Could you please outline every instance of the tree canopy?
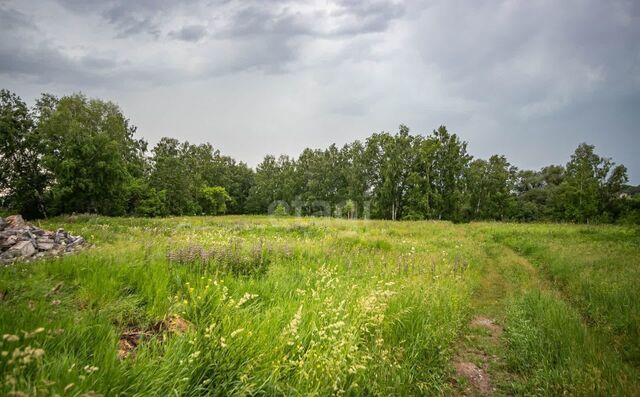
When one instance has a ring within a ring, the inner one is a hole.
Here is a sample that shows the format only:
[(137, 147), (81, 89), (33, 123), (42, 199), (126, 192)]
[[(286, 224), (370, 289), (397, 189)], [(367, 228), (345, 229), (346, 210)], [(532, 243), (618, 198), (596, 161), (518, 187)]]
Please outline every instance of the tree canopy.
[(14, 93), (0, 90), (0, 206), (32, 218), (68, 213), (90, 213), (143, 216), (263, 213), (276, 210), (296, 215), (337, 216), (349, 218), (372, 217), (386, 219), (438, 219), (455, 221), (488, 220), (593, 222), (640, 222), (640, 189), (628, 186), (627, 168), (597, 154), (594, 146), (584, 143), (578, 146), (566, 165), (551, 165), (538, 170), (517, 170), (504, 155), (497, 154), (485, 159), (473, 158), (467, 151), (467, 143), (443, 125), (428, 134), (413, 134), (402, 124), (397, 133), (377, 132), (362, 141), (355, 141), (340, 147), (334, 144), (324, 149), (305, 148), (298, 157), (266, 155), (255, 169), (222, 154), (209, 143), (195, 144), (168, 137), (160, 139), (149, 152), (147, 142), (136, 137), (136, 129), (116, 104), (75, 94), (60, 98), (44, 93), (31, 108)]

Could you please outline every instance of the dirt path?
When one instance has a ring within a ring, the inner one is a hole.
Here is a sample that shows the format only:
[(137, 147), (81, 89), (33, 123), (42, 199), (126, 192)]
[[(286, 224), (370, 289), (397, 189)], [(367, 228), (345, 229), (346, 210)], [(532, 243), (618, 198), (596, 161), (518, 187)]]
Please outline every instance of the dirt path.
[(477, 316), (468, 324), (470, 332), (465, 343), (462, 344), (452, 363), (455, 370), (454, 388), (456, 395), (475, 396), (492, 396), (495, 391), (491, 375), (491, 368), (497, 363), (498, 357), (492, 352), (499, 348), (502, 327), (493, 320), (487, 317)]
[(452, 362), (453, 374), (451, 383), (455, 395), (466, 396), (490, 396), (495, 394), (500, 384), (514, 379), (514, 375), (506, 370), (503, 360), (505, 349), (501, 322), (504, 318), (507, 302), (520, 291), (526, 288), (540, 288), (544, 282), (535, 268), (528, 260), (502, 244), (496, 243), (477, 231), (466, 229), (467, 238), (485, 242), (484, 247), (485, 261), (480, 264), (476, 289), (472, 298), (474, 316), (469, 323), (466, 332), (460, 339), (456, 353)]

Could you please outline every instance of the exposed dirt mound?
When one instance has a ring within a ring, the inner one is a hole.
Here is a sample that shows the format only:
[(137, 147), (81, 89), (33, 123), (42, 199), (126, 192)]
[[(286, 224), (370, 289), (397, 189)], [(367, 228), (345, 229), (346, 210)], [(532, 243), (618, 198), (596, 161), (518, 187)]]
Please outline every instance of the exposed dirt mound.
[(482, 327), (487, 329), (490, 331), (493, 338), (499, 338), (502, 334), (503, 330), (502, 326), (496, 324), (493, 320), (486, 317), (476, 316), (470, 323), (470, 327), (474, 328), (478, 328)]
[(474, 395), (487, 396), (492, 394), (493, 390), (491, 386), (490, 378), (484, 369), (480, 368), (473, 363), (469, 362), (460, 361), (454, 363), (454, 367), (458, 376), (467, 379), (473, 388), (472, 390), (465, 390), (465, 395)]
[(164, 338), (168, 334), (178, 334), (187, 332), (191, 325), (189, 322), (176, 315), (172, 315), (163, 320), (156, 323), (152, 326), (146, 329), (142, 329), (138, 327), (130, 327), (123, 331), (118, 342), (118, 358), (122, 360), (130, 356), (138, 346), (146, 340), (156, 337)]

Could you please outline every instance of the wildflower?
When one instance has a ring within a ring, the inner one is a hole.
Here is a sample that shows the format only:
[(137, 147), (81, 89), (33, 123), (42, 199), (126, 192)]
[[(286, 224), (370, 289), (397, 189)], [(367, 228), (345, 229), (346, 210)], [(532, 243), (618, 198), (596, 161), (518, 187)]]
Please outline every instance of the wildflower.
[(240, 328), (236, 330), (231, 333), (230, 335), (232, 338), (236, 336), (238, 334), (244, 331), (244, 328)]
[(10, 334), (6, 334), (4, 335), (3, 336), (3, 340), (10, 342), (15, 342), (20, 340), (20, 338), (18, 336)]
[(222, 348), (226, 348), (227, 347), (226, 340), (224, 337), (221, 337), (220, 340), (220, 344)]
[(245, 293), (240, 299), (236, 305), (236, 308), (238, 308), (248, 301), (254, 299), (258, 297), (258, 295), (256, 294)]
[[(301, 318), (302, 314), (303, 304), (301, 304), (293, 318), (284, 332), (284, 335), (289, 335), (296, 339), (298, 338), (298, 334), (297, 336), (299, 326), (301, 322)], [(287, 344), (292, 345), (293, 345), (293, 341), (291, 341)]]
[(26, 339), (33, 337), (39, 333), (43, 332), (46, 329), (42, 327), (41, 327), (31, 332), (24, 332), (25, 338)]

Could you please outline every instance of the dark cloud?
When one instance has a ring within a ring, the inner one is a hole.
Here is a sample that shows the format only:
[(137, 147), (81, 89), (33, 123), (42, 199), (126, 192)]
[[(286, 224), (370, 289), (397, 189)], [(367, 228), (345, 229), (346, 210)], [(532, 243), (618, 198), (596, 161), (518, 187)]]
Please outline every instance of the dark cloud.
[(443, 122), (470, 141), (470, 149), (481, 156), (504, 152), (516, 165), (535, 167), (550, 163), (562, 163), (580, 141), (594, 142), (605, 154), (629, 166), (631, 177), (640, 182), (640, 159), (634, 152), (639, 145), (640, 98), (640, 3), (636, 0), (568, 0), (560, 5), (557, 1), (457, 0), (438, 1), (398, 0), (241, 0), (135, 0), (11, 0), (0, 5), (0, 85), (38, 93), (45, 84), (64, 94), (73, 91), (95, 92), (127, 105), (132, 118), (152, 142), (160, 135), (176, 135), (192, 141), (213, 141), (231, 154), (255, 164), (264, 152), (297, 151), (307, 145), (318, 146), (360, 138), (380, 129), (394, 130), (399, 123), (409, 124), (415, 131), (426, 132)]
[(191, 42), (196, 42), (200, 40), (207, 35), (207, 30), (206, 26), (200, 25), (189, 25), (185, 26), (178, 30), (170, 32), (169, 35), (172, 38), (179, 40)]
[(58, 76), (65, 75), (74, 68), (73, 63), (56, 48), (48, 43), (38, 40), (39, 30), (31, 18), (23, 13), (5, 5), (0, 5), (0, 31), (2, 39), (0, 43), (0, 74), (12, 76), (29, 76), (40, 81), (46, 80), (48, 75)]
[(593, 93), (601, 94), (600, 86), (606, 90), (638, 90), (638, 81), (629, 82), (630, 71), (637, 68), (637, 58), (634, 54), (640, 54), (640, 20), (631, 13), (631, 3), (622, 1), (598, 2), (568, 2), (562, 7), (554, 7), (555, 2), (479, 2), (470, 7), (467, 2), (453, 1), (434, 6), (422, 14), (417, 24), (416, 45), (420, 48), (425, 62), (436, 65), (459, 92), (469, 98), (502, 102), (525, 106), (542, 105), (562, 98), (572, 101)]
[(99, 15), (116, 29), (116, 37), (120, 38), (124, 38), (141, 34), (147, 34), (155, 38), (159, 37), (160, 31), (157, 19), (179, 5), (179, 2), (164, 0), (138, 0), (134, 1), (122, 0), (57, 0), (58, 3), (71, 11), (82, 14), (95, 14)]
[(115, 68), (118, 64), (114, 59), (103, 57), (90, 55), (82, 57), (81, 62), (83, 66), (91, 70), (104, 70), (111, 69)]
[(404, 4), (390, 1), (373, 1), (351, 0), (343, 0), (339, 2), (342, 8), (334, 12), (330, 15), (340, 18), (345, 18), (347, 22), (331, 33), (338, 35), (348, 35), (379, 32), (385, 31), (393, 20), (402, 17), (405, 11)]
[[(231, 18), (217, 33), (222, 37), (253, 36), (269, 34), (291, 37), (296, 36), (305, 36), (323, 38), (338, 38), (385, 31), (392, 21), (402, 16), (404, 9), (403, 4), (387, 0), (369, 1), (343, 0), (336, 3), (336, 9), (330, 11), (318, 9), (302, 10), (289, 7), (265, 7), (263, 3), (250, 3), (233, 14)], [(286, 5), (288, 2), (280, 2)]]
[(128, 6), (128, 4), (118, 4), (110, 7), (105, 10), (102, 15), (109, 23), (115, 26), (118, 33), (116, 37), (123, 38), (145, 33), (157, 38), (161, 32), (153, 20), (153, 13), (148, 14), (136, 15)]

